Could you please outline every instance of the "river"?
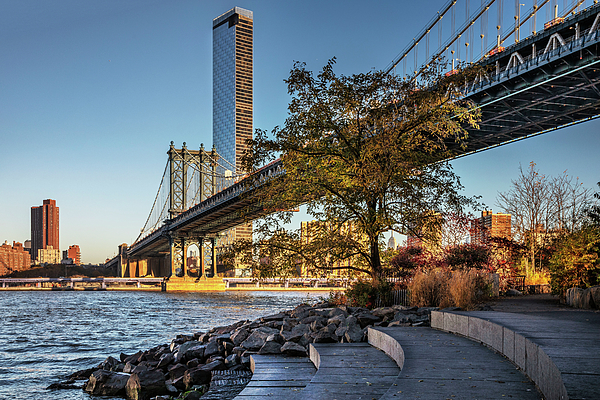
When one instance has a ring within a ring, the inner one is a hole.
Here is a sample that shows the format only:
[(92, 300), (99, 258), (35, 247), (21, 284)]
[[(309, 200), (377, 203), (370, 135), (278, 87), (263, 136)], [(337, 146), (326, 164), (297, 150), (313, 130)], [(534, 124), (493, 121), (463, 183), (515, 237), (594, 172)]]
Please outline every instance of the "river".
[(61, 292), (34, 291), (0, 291), (0, 399), (15, 399), (82, 400), (99, 399), (80, 390), (46, 390), (47, 386), (61, 380), (70, 373), (97, 365), (110, 355), (118, 359), (121, 352), (130, 354), (169, 342), (178, 334), (186, 334), (232, 323), (244, 319), (250, 320), (296, 306), (305, 301), (315, 302), (324, 293), (287, 292), (162, 293), (158, 292), (69, 291)]

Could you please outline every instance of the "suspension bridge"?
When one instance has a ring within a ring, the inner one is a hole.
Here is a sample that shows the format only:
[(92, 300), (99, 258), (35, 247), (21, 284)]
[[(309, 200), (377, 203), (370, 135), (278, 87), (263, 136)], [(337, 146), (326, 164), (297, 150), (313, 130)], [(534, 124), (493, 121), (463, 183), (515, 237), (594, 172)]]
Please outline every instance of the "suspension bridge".
[[(447, 2), (425, 27), (385, 69), (387, 73), (418, 77), (432, 61), (444, 58), (450, 61), (446, 75), (456, 73), (456, 65), (477, 63), (484, 68), (473, 82), (465, 82), (465, 97), (471, 100), (481, 109), (482, 116), (479, 129), (470, 129), (466, 148), (455, 148), (456, 158), (597, 118), (600, 114), (600, 6), (597, 1), (566, 0), (559, 4), (557, 0), (534, 0), (529, 7), (517, 0), (513, 11), (501, 0), (452, 0)], [(121, 276), (174, 276), (197, 279), (215, 277), (217, 272), (217, 248), (228, 241), (224, 231), (262, 214), (260, 205), (252, 203), (252, 195), (262, 184), (284, 172), (281, 162), (274, 162), (257, 171), (258, 179), (246, 177), (212, 150), (188, 150), (184, 144), (179, 150), (171, 143), (166, 167), (151, 212), (140, 235), (130, 247), (122, 246), (117, 257), (110, 261), (119, 266)], [(189, 247), (196, 245), (199, 254), (190, 262), (187, 256)], [(497, 21), (496, 25), (488, 25), (489, 19)]]

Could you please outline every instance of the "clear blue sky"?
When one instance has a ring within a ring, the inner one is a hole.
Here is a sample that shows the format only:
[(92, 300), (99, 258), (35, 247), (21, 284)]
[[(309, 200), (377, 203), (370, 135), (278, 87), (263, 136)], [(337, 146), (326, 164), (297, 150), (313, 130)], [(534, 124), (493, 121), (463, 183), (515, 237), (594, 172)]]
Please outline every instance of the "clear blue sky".
[[(98, 263), (114, 255), (118, 244), (135, 240), (148, 214), (166, 162), (166, 152), (172, 139), (179, 147), (184, 140), (190, 148), (212, 146), (212, 19), (236, 5), (254, 11), (254, 126), (268, 130), (284, 122), (289, 97), (284, 82), (295, 60), (306, 61), (309, 69), (318, 70), (333, 56), (337, 57), (336, 72), (346, 74), (385, 68), (446, 1), (423, 1), (284, 1), (114, 0), (92, 1), (70, 0), (2, 0), (0, 10), (0, 241), (23, 241), (30, 238), (30, 208), (51, 197), (60, 208), (60, 234), (61, 250), (78, 243), (85, 263)], [(483, 196), (483, 201), (493, 208), (497, 192), (506, 190), (517, 174), (519, 165), (535, 161), (543, 173), (554, 176), (566, 170), (592, 188), (600, 178), (600, 121), (594, 121), (454, 161), (455, 170), (462, 178), (468, 194)]]

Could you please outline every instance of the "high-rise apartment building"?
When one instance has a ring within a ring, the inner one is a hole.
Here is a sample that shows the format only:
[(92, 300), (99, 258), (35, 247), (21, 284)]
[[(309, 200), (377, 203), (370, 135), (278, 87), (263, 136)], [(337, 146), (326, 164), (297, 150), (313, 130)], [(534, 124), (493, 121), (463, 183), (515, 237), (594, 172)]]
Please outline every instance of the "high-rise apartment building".
[(236, 7), (213, 20), (213, 143), (217, 152), (231, 167), (234, 174), (240, 169), (240, 159), (247, 147), (246, 140), (252, 138), (253, 128), (253, 12)]
[(49, 245), (54, 249), (59, 249), (59, 207), (56, 206), (55, 200), (48, 199), (43, 201), (43, 206), (31, 207), (31, 253), (32, 259), (37, 259), (39, 249), (47, 249)]
[(505, 238), (510, 240), (512, 238), (511, 231), (511, 214), (498, 213), (494, 214), (491, 210), (482, 211), (482, 216), (473, 222), (470, 234), (472, 243), (485, 243), (486, 239), (489, 237)]
[[(221, 158), (219, 163), (235, 175), (243, 172), (241, 166), (241, 158), (247, 148), (246, 141), (252, 138), (253, 130), (253, 15), (252, 11), (235, 7), (213, 20), (213, 144)], [(221, 245), (237, 239), (252, 239), (252, 223), (247, 223), (228, 231)]]
[(81, 263), (80, 248), (78, 245), (70, 245), (68, 249), (63, 251), (63, 260), (71, 259), (73, 264), (76, 265), (80, 265)]

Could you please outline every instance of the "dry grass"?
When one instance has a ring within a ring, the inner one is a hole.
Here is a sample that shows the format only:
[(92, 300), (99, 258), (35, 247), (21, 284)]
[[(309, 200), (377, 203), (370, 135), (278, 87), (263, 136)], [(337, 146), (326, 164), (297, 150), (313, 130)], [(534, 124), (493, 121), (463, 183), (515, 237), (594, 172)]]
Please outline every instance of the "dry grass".
[(460, 307), (467, 310), (472, 309), (479, 303), (489, 298), (491, 289), (491, 284), (488, 276), (475, 270), (459, 271), (449, 272), (438, 270), (433, 270), (426, 273), (418, 273), (409, 287), (411, 298), (411, 304), (419, 307), (432, 306), (444, 308), (451, 306)]

